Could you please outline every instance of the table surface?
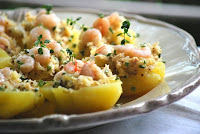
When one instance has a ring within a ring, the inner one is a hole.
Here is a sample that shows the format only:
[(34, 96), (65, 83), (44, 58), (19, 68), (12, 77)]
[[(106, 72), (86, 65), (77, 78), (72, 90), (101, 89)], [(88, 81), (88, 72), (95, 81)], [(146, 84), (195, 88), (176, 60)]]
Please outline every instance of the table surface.
[[(140, 115), (140, 116), (121, 121), (116, 122), (107, 124), (86, 130), (80, 132), (76, 132), (72, 134), (200, 134), (200, 85), (198, 88), (187, 96), (180, 100), (172, 104), (162, 108), (156, 110), (146, 114)], [(200, 46), (199, 49), (200, 51)]]

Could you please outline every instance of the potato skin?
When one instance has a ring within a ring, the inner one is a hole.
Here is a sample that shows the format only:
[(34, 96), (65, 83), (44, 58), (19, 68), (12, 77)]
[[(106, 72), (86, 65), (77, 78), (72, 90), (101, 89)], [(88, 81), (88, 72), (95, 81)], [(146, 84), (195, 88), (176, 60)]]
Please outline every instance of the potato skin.
[(7, 67), (11, 67), (11, 62), (10, 64), (11, 58), (4, 50), (0, 48), (0, 69)]
[(39, 104), (43, 99), (42, 95), (40, 93), (36, 93), (31, 91), (19, 91), (21, 92), (15, 91), (9, 91), (11, 92), (5, 91), (0, 91), (0, 118), (10, 118), (22, 113), (32, 110), (35, 106)]
[(122, 91), (122, 90), (121, 86), (122, 82), (118, 80), (117, 81), (112, 83), (106, 84), (90, 87), (84, 87), (78, 90), (69, 90), (65, 88), (59, 87), (61, 88), (53, 88), (45, 87), (40, 90), (44, 90), (48, 88), (48, 90), (53, 92), (56, 100), (56, 112), (59, 113), (72, 114), (76, 114), (92, 112), (104, 110), (111, 108), (117, 101), (121, 95)]
[(148, 71), (146, 75), (142, 76), (142, 69), (140, 69), (137, 75), (128, 76), (127, 78), (120, 78), (123, 83), (122, 85), (123, 91), (122, 97), (123, 96), (132, 96), (139, 97), (145, 94), (151, 90), (159, 84), (164, 79), (165, 73), (165, 64), (162, 62), (158, 62), (155, 67), (154, 70), (150, 71)]

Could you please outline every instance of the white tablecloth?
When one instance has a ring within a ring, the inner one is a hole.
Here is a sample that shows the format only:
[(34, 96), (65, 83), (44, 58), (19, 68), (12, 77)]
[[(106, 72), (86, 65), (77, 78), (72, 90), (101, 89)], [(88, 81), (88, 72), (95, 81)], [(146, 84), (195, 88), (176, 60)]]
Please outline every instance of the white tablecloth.
[(140, 116), (125, 120), (108, 124), (107, 124), (93, 128), (79, 132), (73, 133), (74, 134), (200, 134), (200, 85), (197, 89), (190, 94), (184, 98), (170, 105), (163, 108), (158, 109), (149, 113), (141, 115)]

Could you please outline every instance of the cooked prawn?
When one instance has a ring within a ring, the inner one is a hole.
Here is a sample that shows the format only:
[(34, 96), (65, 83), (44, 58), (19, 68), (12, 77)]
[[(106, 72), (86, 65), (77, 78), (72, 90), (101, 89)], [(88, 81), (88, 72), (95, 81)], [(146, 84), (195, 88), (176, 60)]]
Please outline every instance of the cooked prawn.
[(109, 30), (110, 24), (110, 23), (108, 19), (109, 18), (99, 18), (93, 23), (93, 27), (100, 30), (100, 31), (102, 35), (102, 36), (106, 35)]
[(81, 44), (83, 44), (80, 46), (86, 46), (87, 44), (87, 43), (91, 42), (95, 45), (98, 45), (102, 39), (102, 37), (101, 33), (98, 29), (92, 28), (94, 29), (90, 29), (83, 33), (81, 40)]
[(45, 48), (42, 48), (41, 46), (41, 48), (43, 53), (41, 54), (38, 53), (38, 50), (40, 47), (35, 47), (31, 49), (30, 48), (29, 55), (33, 55), (35, 59), (35, 61), (39, 62), (41, 65), (48, 65), (50, 61), (51, 55), (49, 49)]
[(148, 46), (144, 47), (143, 47), (140, 49), (135, 48), (134, 45), (130, 44), (127, 44), (123, 46), (121, 45), (117, 45), (112, 47), (116, 50), (117, 55), (119, 53), (123, 53), (126, 55), (124, 56), (135, 57), (140, 57), (149, 58), (151, 55), (151, 50)]
[(102, 75), (106, 75), (102, 72), (101, 68), (96, 65), (94, 61), (90, 62), (86, 62), (83, 66), (80, 73), (81, 75), (90, 76), (95, 80), (99, 80), (100, 79)]
[(39, 25), (37, 24), (42, 24), (42, 25), (47, 27), (47, 28), (51, 29), (56, 26), (60, 23), (60, 19), (53, 13), (47, 14), (46, 13), (43, 9), (43, 11), (41, 11), (38, 15), (36, 19), (36, 24)]
[(120, 17), (118, 12), (115, 12), (113, 13), (109, 16), (108, 17), (109, 23), (110, 21), (110, 27), (111, 25), (114, 30), (115, 30), (121, 27), (122, 22), (122, 18)]
[(0, 72), (5, 76), (3, 77), (8, 78), (9, 77), (11, 73), (11, 69), (8, 67), (6, 67), (0, 70)]
[(105, 45), (100, 46), (96, 51), (95, 53), (98, 54), (108, 55), (108, 54), (113, 52), (114, 48), (113, 50), (112, 46), (104, 44)]
[(19, 60), (22, 64), (21, 66), (20, 64), (20, 69), (23, 73), (27, 73), (31, 72), (34, 68), (35, 61), (32, 57), (25, 55), (20, 55), (17, 59), (18, 62)]
[(52, 37), (50, 32), (47, 28), (46, 30), (43, 26), (38, 26), (34, 28), (30, 31), (30, 39), (33, 44), (37, 39), (38, 41), (37, 37), (41, 35), (42, 35), (42, 40), (41, 38), (42, 41), (47, 40), (45, 39), (51, 40)]
[(62, 48), (60, 44), (56, 41), (55, 40), (51, 40), (50, 43), (46, 44), (46, 45), (48, 49), (51, 49), (55, 52), (53, 54), (57, 55), (57, 57), (59, 53)]
[(4, 49), (5, 51), (5, 49), (10, 47), (10, 43), (9, 40), (3, 37), (0, 37), (0, 48)]
[(80, 60), (75, 60), (75, 63), (71, 62), (67, 63), (64, 67), (64, 71), (65, 69), (66, 73), (68, 73), (72, 74), (76, 72), (80, 72), (82, 67), (83, 67), (84, 64), (85, 63)]
[(4, 75), (0, 72), (0, 86), (4, 83), (5, 79)]

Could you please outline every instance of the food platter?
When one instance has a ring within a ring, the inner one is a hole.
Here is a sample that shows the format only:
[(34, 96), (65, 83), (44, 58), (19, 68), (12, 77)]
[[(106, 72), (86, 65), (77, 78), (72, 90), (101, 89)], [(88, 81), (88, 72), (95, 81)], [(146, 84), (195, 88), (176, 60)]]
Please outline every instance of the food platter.
[[(141, 36), (136, 41), (137, 45), (146, 42), (153, 43), (159, 40), (160, 45), (163, 50), (162, 55), (163, 58), (166, 62), (166, 72), (165, 81), (151, 91), (145, 95), (135, 100), (130, 100), (130, 98), (124, 99), (125, 103), (119, 107), (115, 107), (115, 108), (104, 111), (97, 112), (84, 114), (80, 114), (66, 115), (56, 114), (39, 118), (15, 119), (4, 120), (0, 120), (0, 130), (3, 134), (3, 132), (52, 132), (63, 131), (67, 132), (76, 131), (116, 121), (138, 116), (157, 109), (170, 104), (182, 98), (187, 95), (191, 92), (199, 85), (200, 81), (200, 71), (199, 67), (200, 63), (200, 55), (196, 46), (196, 44), (192, 36), (183, 30), (167, 23), (156, 20), (148, 19), (137, 15), (125, 13), (120, 13), (128, 19), (131, 23), (131, 27), (135, 32), (140, 33)], [(63, 19), (69, 17), (77, 18), (81, 16), (82, 18), (81, 23), (89, 25), (97, 18), (99, 13), (109, 14), (114, 11), (104, 11), (91, 9), (58, 8), (54, 10), (59, 17)], [(11, 18), (15, 20), (20, 21), (23, 17), (24, 13), (31, 9), (16, 9), (18, 10), (6, 11), (2, 11), (5, 13)], [(32, 12), (36, 12), (38, 10), (32, 10)]]

